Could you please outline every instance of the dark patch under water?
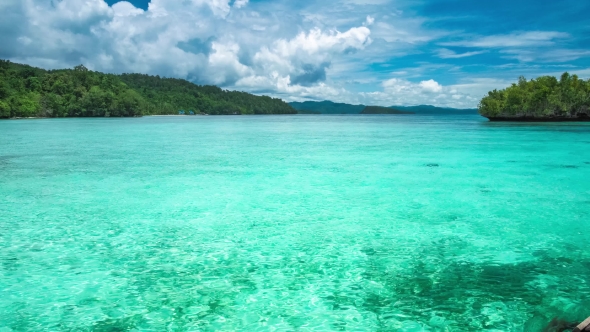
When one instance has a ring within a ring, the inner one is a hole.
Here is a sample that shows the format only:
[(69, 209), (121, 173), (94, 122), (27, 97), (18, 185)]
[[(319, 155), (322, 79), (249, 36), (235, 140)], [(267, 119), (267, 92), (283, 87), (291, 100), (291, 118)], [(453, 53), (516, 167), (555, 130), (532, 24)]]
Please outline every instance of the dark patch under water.
[(576, 169), (580, 167), (576, 165), (562, 165), (559, 167), (569, 169)]
[[(510, 264), (502, 264), (491, 262), (476, 263), (452, 259), (446, 256), (448, 251), (467, 244), (457, 238), (448, 241), (433, 243), (432, 247), (423, 249), (425, 258), (416, 257), (412, 267), (399, 271), (391, 270), (385, 262), (379, 261), (379, 257), (369, 256), (368, 268), (365, 277), (385, 286), (384, 291), (378, 293), (370, 292), (366, 294), (363, 307), (379, 316), (385, 322), (389, 312), (402, 311), (409, 316), (419, 316), (428, 321), (432, 316), (444, 315), (446, 320), (453, 320), (459, 329), (469, 326), (475, 330), (494, 328), (500, 330), (510, 330), (505, 321), (496, 321), (484, 314), (496, 311), (506, 313), (517, 308), (520, 301), (532, 307), (540, 307), (548, 302), (555, 301), (561, 295), (570, 295), (580, 290), (570, 286), (580, 282), (590, 286), (590, 260), (579, 261), (557, 255), (549, 251), (540, 251), (535, 254), (536, 260)], [(566, 317), (572, 321), (580, 321), (590, 315), (590, 298), (579, 297), (579, 303), (574, 312), (535, 312), (530, 315), (540, 316), (546, 324), (557, 315)], [(562, 281), (546, 289), (542, 284), (543, 277)], [(346, 301), (338, 305), (349, 305)]]

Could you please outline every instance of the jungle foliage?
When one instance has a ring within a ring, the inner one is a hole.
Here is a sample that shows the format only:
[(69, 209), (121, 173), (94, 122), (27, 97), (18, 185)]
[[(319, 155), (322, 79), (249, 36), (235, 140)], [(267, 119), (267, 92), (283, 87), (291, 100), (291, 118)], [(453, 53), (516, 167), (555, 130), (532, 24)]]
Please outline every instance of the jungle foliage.
[(0, 59), (0, 118), (23, 117), (111, 117), (171, 114), (178, 114), (179, 110), (192, 111), (197, 114), (202, 113), (215, 115), (220, 114), (296, 114), (295, 110), (282, 100), (265, 96), (257, 96), (243, 92), (227, 91), (215, 86), (199, 86), (184, 80), (137, 74), (127, 74), (117, 75), (94, 72), (81, 65), (71, 69), (49, 71)]
[(565, 72), (559, 79), (552, 76), (545, 76), (527, 81), (524, 77), (520, 77), (518, 82), (503, 90), (494, 90), (481, 100), (479, 107), (480, 114), (489, 118), (558, 118), (568, 119), (588, 118), (590, 114), (590, 80), (583, 80), (574, 75)]

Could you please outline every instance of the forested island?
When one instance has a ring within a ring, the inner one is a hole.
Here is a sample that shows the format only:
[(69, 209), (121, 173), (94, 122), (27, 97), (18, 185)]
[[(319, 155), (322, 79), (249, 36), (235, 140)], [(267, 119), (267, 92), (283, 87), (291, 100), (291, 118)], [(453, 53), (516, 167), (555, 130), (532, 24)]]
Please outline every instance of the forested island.
[(559, 79), (552, 76), (544, 76), (528, 81), (521, 75), (518, 82), (503, 90), (494, 90), (481, 100), (479, 107), (479, 113), (492, 121), (590, 121), (590, 80), (583, 80), (574, 75), (565, 72)]
[(416, 113), (406, 111), (402, 111), (395, 109), (387, 107), (373, 106), (366, 106), (361, 113), (362, 114), (414, 114)]
[(215, 86), (200, 86), (184, 80), (139, 74), (126, 74), (118, 75), (101, 73), (89, 70), (81, 65), (73, 69), (55, 70), (46, 70), (4, 60), (0, 60), (0, 118), (33, 117), (112, 117), (177, 114), (182, 110), (187, 113), (219, 115), (224, 114), (296, 114), (296, 110), (282, 100), (265, 96), (256, 96), (245, 92), (227, 91)]

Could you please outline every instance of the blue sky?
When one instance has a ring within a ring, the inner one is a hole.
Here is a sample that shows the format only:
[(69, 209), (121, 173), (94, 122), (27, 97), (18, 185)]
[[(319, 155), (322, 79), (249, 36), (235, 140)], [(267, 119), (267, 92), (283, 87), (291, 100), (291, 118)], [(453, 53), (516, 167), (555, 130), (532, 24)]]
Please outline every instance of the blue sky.
[(136, 72), (183, 78), (199, 84), (215, 84), (226, 88), (279, 97), (288, 100), (328, 100), (376, 105), (403, 105), (426, 104), (456, 107), (475, 107), (482, 96), (491, 89), (504, 87), (523, 75), (529, 78), (569, 71), (585, 78), (590, 77), (590, 1), (502, 0), (490, 1), (456, 0), (347, 0), (321, 1), (219, 0), (134, 0), (130, 2), (110, 0), (4, 0), (0, 5), (4, 18), (0, 23), (0, 58), (47, 68), (72, 67), (81, 63), (94, 70), (117, 73)]

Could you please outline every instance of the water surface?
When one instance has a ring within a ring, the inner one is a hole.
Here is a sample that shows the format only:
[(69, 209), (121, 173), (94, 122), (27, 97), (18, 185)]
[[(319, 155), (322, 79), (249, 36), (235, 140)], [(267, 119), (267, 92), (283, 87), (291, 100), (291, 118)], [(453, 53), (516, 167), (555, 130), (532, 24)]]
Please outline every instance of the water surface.
[(556, 315), (575, 320), (590, 316), (590, 254), (588, 238), (590, 222), (590, 124), (522, 124), (490, 123), (478, 116), (274, 116), (198, 117), (150, 117), (126, 119), (63, 119), (0, 121), (0, 331), (341, 331), (534, 331)]

